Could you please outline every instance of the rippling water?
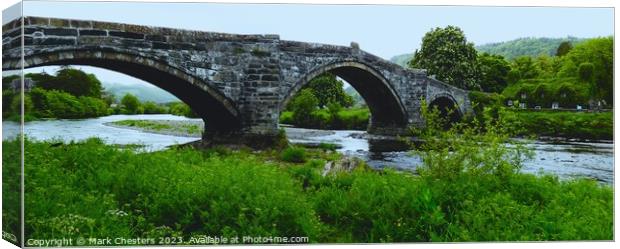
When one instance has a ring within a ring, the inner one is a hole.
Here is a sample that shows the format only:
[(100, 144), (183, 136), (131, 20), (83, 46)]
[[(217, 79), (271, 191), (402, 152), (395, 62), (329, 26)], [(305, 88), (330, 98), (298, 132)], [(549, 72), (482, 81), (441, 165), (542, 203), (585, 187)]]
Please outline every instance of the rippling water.
[[(532, 141), (526, 145), (532, 149), (535, 154), (533, 158), (524, 162), (522, 172), (537, 174), (553, 174), (562, 179), (568, 179), (578, 177), (584, 177), (594, 179), (602, 183), (609, 184), (614, 184), (613, 143), (582, 143), (578, 142), (562, 143), (554, 143), (542, 141)], [(337, 150), (342, 153), (363, 158), (373, 167), (379, 169), (388, 167), (403, 170), (415, 171), (416, 167), (422, 164), (421, 158), (413, 153), (406, 150), (402, 143), (396, 143), (392, 141), (378, 140), (371, 140), (360, 138), (366, 132), (360, 131), (334, 131), (332, 135), (303, 138), (293, 142), (302, 142), (315, 143), (319, 142), (339, 144), (343, 147)]]
[[(58, 139), (64, 141), (77, 141), (92, 137), (98, 137), (107, 143), (112, 144), (139, 144), (144, 145), (144, 149), (148, 151), (161, 150), (171, 145), (182, 144), (198, 140), (200, 138), (193, 138), (164, 135), (143, 132), (134, 130), (112, 127), (104, 125), (104, 123), (122, 120), (136, 120), (140, 119), (145, 120), (196, 120), (203, 121), (200, 119), (191, 119), (183, 117), (165, 114), (158, 115), (114, 115), (91, 119), (73, 120), (60, 120), (38, 121), (27, 122), (24, 127), (24, 132), (28, 138), (36, 140), (43, 140)], [(19, 123), (6, 121), (2, 123), (3, 133), (3, 140), (15, 136), (19, 133)]]
[[(166, 120), (192, 120), (198, 122), (203, 120), (163, 114), (161, 115), (114, 115), (92, 119), (35, 121), (29, 122), (24, 127), (26, 135), (31, 139), (40, 140), (59, 139), (65, 141), (74, 141), (81, 140), (91, 137), (98, 137), (110, 144), (143, 144), (146, 151), (160, 150), (172, 145), (186, 143), (198, 140), (200, 138), (182, 137), (156, 134), (107, 126), (103, 123), (129, 119)], [(523, 172), (538, 174), (554, 174), (563, 179), (578, 177), (585, 177), (594, 179), (607, 184), (613, 184), (613, 144), (607, 143), (552, 143), (541, 141), (535, 141), (528, 144), (535, 153), (534, 158), (525, 162)], [(320, 131), (329, 135), (316, 136), (316, 130), (292, 128), (286, 128), (290, 132), (296, 132), (296, 137), (290, 141), (298, 143), (333, 143), (342, 146), (338, 151), (342, 153), (363, 158), (368, 161), (369, 165), (376, 168), (382, 168), (389, 167), (401, 170), (413, 170), (422, 163), (419, 157), (405, 150), (403, 146), (392, 142), (379, 140), (369, 140), (364, 138), (365, 131)], [(19, 131), (19, 123), (6, 121), (2, 123), (3, 133), (3, 139), (14, 137)]]

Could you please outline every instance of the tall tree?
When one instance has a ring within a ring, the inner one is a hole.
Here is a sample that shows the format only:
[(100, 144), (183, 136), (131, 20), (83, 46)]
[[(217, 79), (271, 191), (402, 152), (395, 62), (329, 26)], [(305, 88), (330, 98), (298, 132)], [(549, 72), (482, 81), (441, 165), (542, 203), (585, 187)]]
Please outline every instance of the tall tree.
[(33, 79), (37, 82), (37, 85), (47, 90), (58, 90), (66, 92), (76, 96), (85, 96), (99, 98), (101, 97), (102, 85), (100, 81), (92, 74), (88, 74), (80, 70), (65, 66), (56, 72), (55, 76), (48, 75), (44, 73)]
[(460, 28), (453, 26), (448, 26), (444, 28), (436, 28), (425, 34), (422, 40), (422, 44), (420, 50), (415, 50), (413, 59), (409, 63), (409, 67), (427, 69), (429, 75), (434, 75), (440, 80), (455, 86), (466, 89), (479, 89), (479, 80), (480, 74), (477, 61), (477, 53), (472, 43), (467, 42), (464, 32)]
[(591, 96), (595, 99), (605, 100), (609, 104), (613, 104), (613, 47), (614, 43), (612, 37), (604, 37), (600, 38), (593, 38), (577, 45), (565, 56), (573, 61), (575, 65), (582, 65), (582, 63), (590, 63), (593, 65), (592, 80), (592, 86), (595, 91), (595, 96)]
[(479, 82), (481, 90), (487, 92), (500, 92), (507, 86), (507, 82), (508, 74), (511, 69), (509, 63), (500, 55), (492, 55), (487, 53), (483, 53), (478, 56), (478, 61), (480, 72), (480, 80)]
[(318, 102), (318, 107), (322, 108), (326, 106), (330, 103), (338, 104), (344, 107), (348, 107), (352, 105), (353, 101), (352, 97), (347, 94), (344, 90), (343, 86), (343, 82), (337, 79), (336, 75), (329, 73), (324, 73), (313, 79), (304, 88), (312, 90), (313, 95), (317, 98)]
[(140, 106), (140, 102), (137, 97), (133, 95), (128, 93), (122, 98), (121, 103), (124, 107), (128, 114), (137, 114)]
[(520, 79), (532, 79), (537, 78), (540, 74), (540, 70), (537, 66), (534, 60), (529, 56), (520, 56), (522, 57), (517, 57), (512, 63), (512, 67), (517, 70), (520, 74)]
[(567, 41), (563, 41), (558, 47), (555, 55), (559, 57), (566, 55), (572, 48), (572, 46), (571, 42)]

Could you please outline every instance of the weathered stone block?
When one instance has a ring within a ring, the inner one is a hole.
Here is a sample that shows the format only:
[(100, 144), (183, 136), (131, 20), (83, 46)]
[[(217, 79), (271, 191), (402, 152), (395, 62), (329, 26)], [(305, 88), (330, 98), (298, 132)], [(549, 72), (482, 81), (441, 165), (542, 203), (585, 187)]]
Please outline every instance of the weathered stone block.
[(49, 24), (50, 26), (59, 27), (70, 27), (70, 20), (58, 19), (53, 18), (49, 20)]
[(86, 29), (79, 29), (78, 32), (80, 36), (107, 36), (108, 34), (106, 30), (102, 30)]
[(45, 35), (62, 36), (77, 36), (77, 31), (76, 29), (58, 28), (48, 28), (50, 29), (45, 29), (43, 30)]
[(93, 22), (93, 23), (92, 27), (95, 29), (114, 30), (119, 30), (117, 31), (123, 30), (123, 24), (116, 23), (102, 22)]
[(91, 29), (92, 27), (92, 22), (88, 21), (75, 20), (71, 20), (70, 22), (70, 26), (74, 28), (86, 28)]
[(76, 45), (76, 38), (70, 37), (44, 37), (42, 38), (34, 38), (33, 40), (33, 44), (36, 45), (48, 45), (61, 46), (72, 45)]
[(122, 38), (135, 39), (144, 39), (145, 34), (136, 33), (132, 32), (118, 31), (109, 31), (108, 34), (109, 36), (113, 36)]
[(35, 25), (46, 26), (50, 25), (50, 21), (49, 18), (33, 17), (26, 17), (25, 19), (25, 23), (29, 25)]

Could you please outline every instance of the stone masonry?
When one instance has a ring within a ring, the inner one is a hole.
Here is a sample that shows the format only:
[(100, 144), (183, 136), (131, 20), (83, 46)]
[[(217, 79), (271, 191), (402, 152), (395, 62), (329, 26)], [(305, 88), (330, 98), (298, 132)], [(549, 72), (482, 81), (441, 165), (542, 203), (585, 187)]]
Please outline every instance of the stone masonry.
[(278, 35), (245, 35), (195, 31), (117, 23), (37, 17), (25, 17), (2, 26), (3, 70), (12, 70), (21, 68), (22, 47), (25, 68), (50, 65), (89, 65), (117, 71), (149, 82), (173, 94), (186, 103), (206, 121), (204, 139), (241, 140), (275, 137), (278, 132), (278, 120), (280, 113), (293, 96), (311, 79), (324, 72), (332, 72), (350, 83), (363, 97), (372, 111), (369, 132), (380, 134), (404, 134), (409, 126), (422, 124), (420, 113), (421, 100), (426, 99), (428, 104), (439, 98), (449, 99), (461, 114), (472, 111), (467, 91), (453, 87), (427, 76), (424, 70), (406, 69), (364, 51), (354, 42), (351, 47), (281, 40)]

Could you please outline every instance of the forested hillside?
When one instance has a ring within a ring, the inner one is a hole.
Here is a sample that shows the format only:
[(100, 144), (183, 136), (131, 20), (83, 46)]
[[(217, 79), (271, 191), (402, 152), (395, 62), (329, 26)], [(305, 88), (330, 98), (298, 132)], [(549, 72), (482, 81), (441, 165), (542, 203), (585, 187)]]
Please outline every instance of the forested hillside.
[[(538, 38), (527, 37), (503, 42), (483, 44), (476, 46), (476, 50), (481, 53), (486, 52), (490, 54), (502, 55), (505, 59), (510, 60), (520, 56), (530, 56), (534, 57), (543, 54), (551, 56), (555, 54), (558, 47), (562, 42), (567, 41), (574, 45), (585, 40), (585, 38), (569, 37), (563, 38), (548, 38), (544, 37)], [(408, 61), (413, 58), (413, 53), (408, 53), (395, 56), (390, 59), (390, 61), (399, 65), (406, 67)]]

